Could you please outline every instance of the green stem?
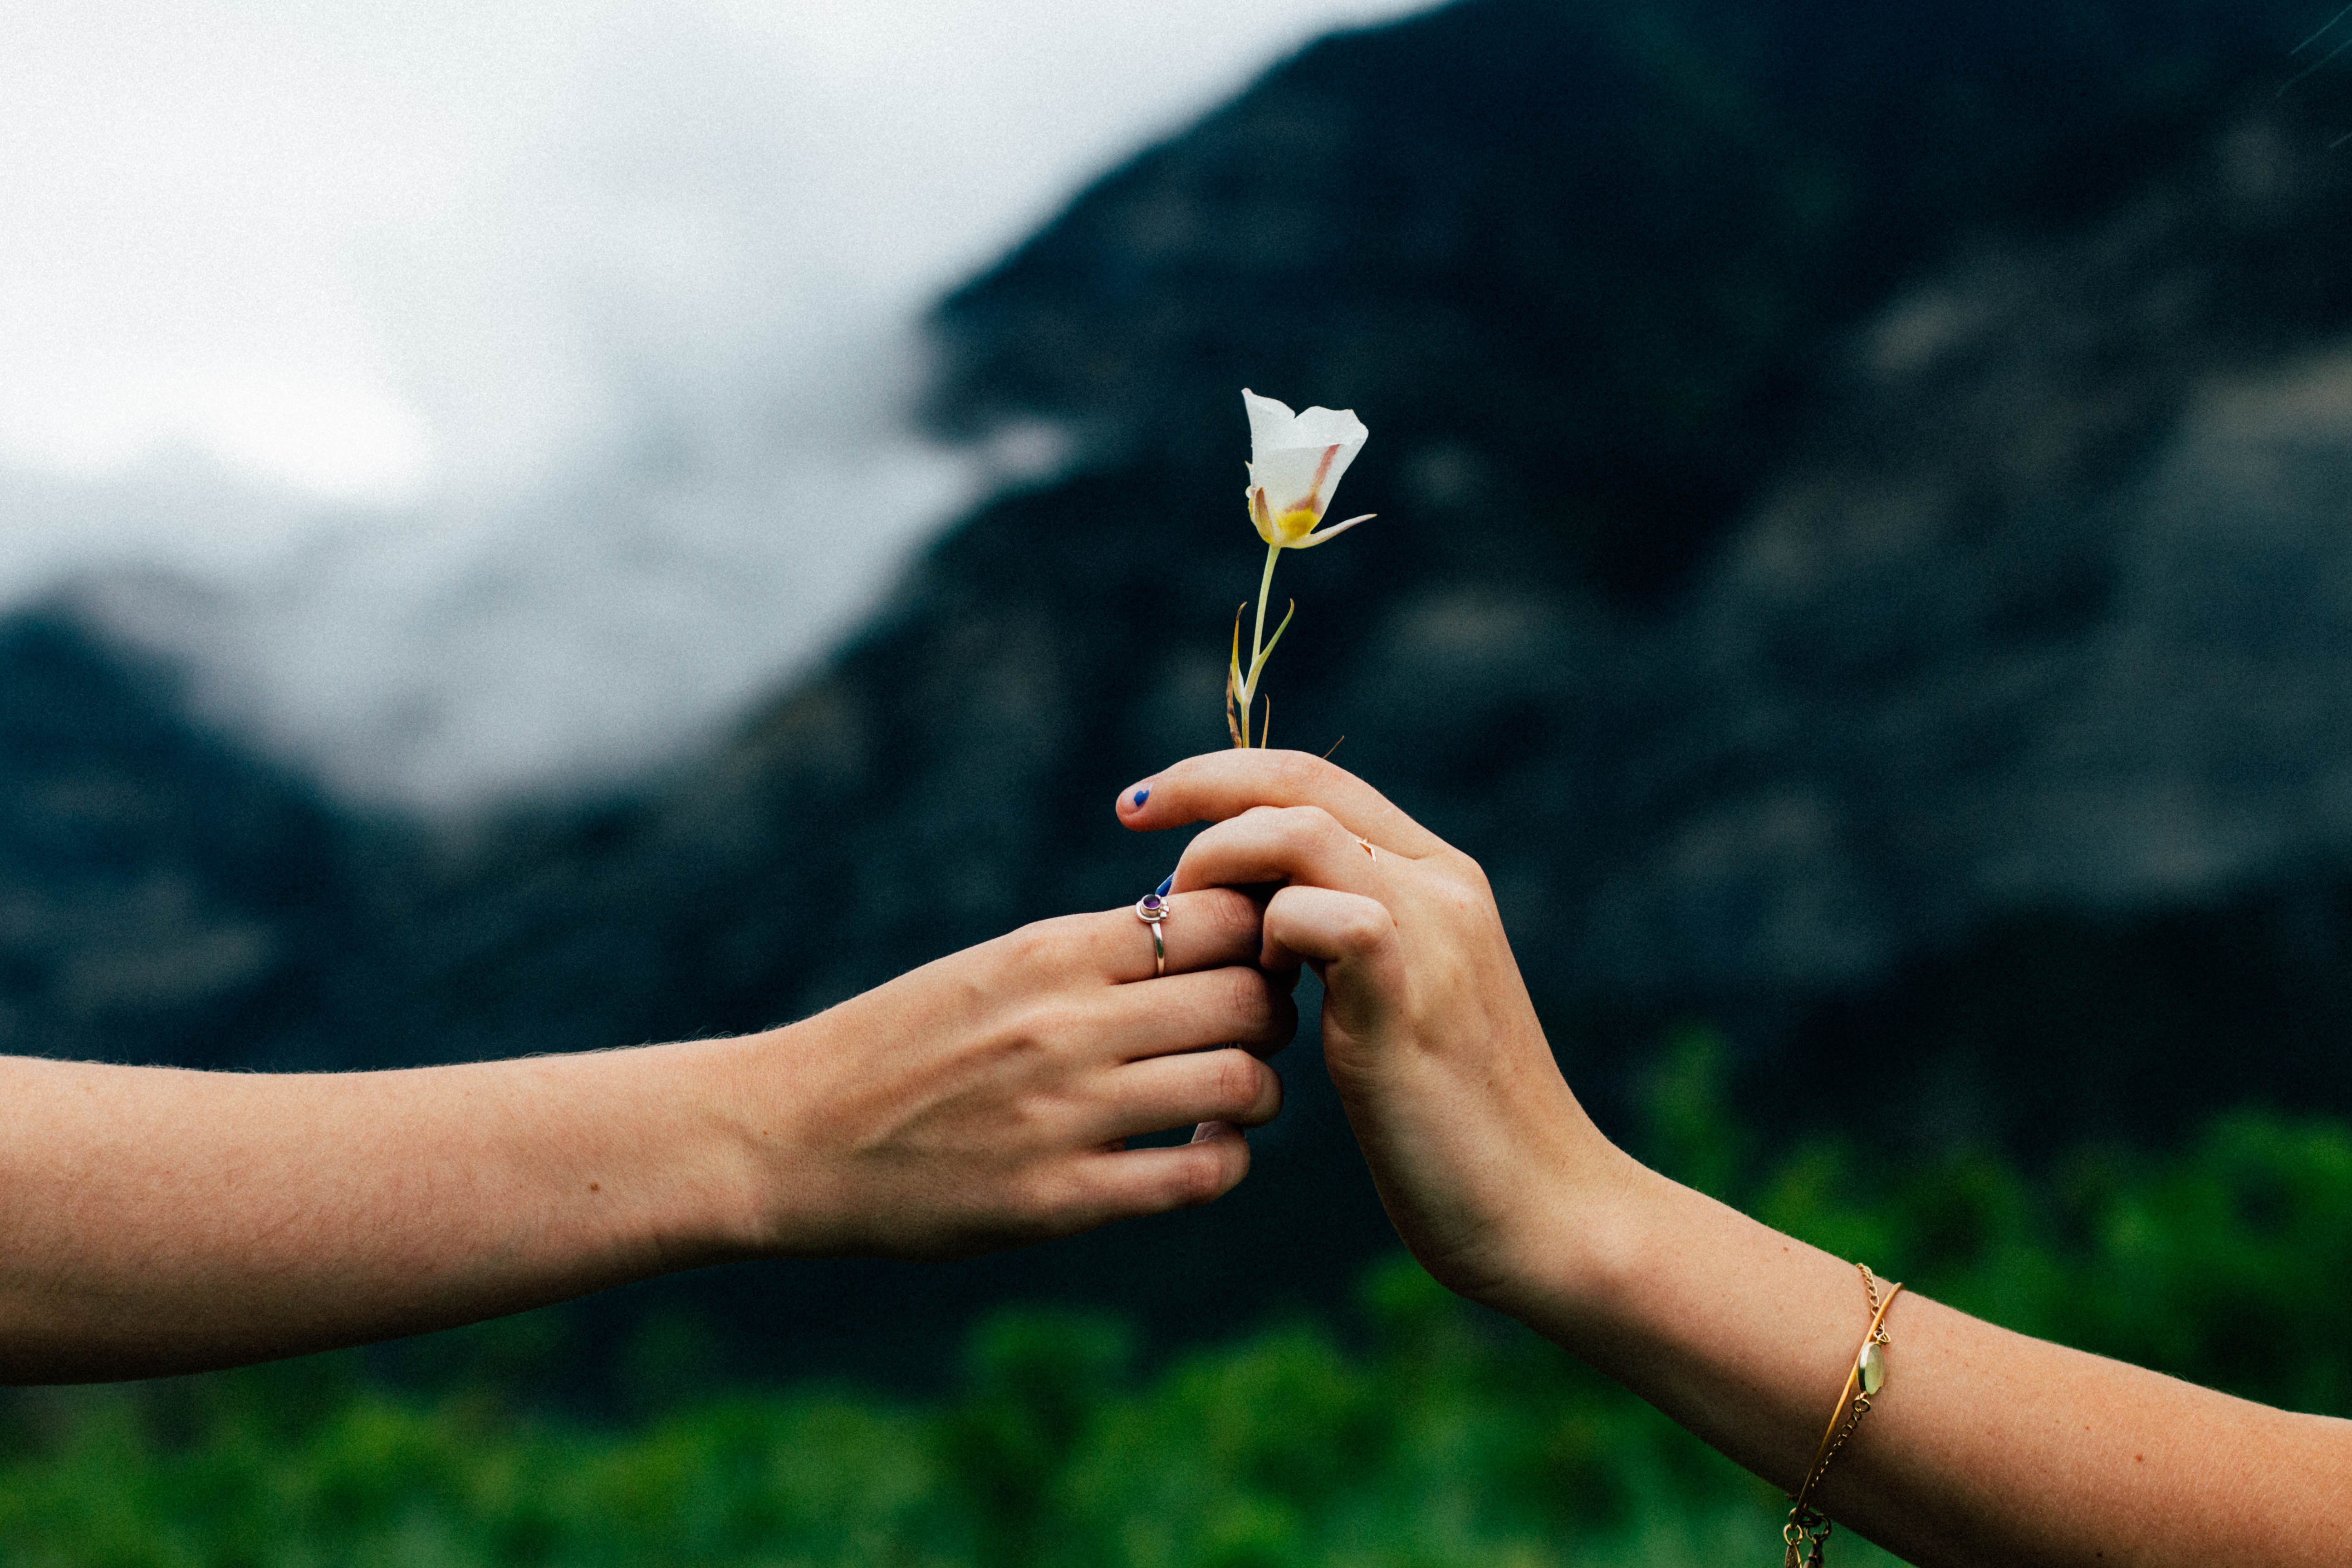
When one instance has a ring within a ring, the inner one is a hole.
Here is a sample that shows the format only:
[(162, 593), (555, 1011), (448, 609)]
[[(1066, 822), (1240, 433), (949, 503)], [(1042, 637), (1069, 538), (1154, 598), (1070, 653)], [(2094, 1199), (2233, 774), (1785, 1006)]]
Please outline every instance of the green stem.
[(1264, 637), (1264, 626), (1273, 577), (1282, 547), (1276, 543), (1270, 545), (1262, 578), (1254, 627), (1252, 672), (1254, 677), (1262, 660), (1262, 647)]
[(1265, 621), (1272, 578), (1280, 555), (1281, 547), (1278, 543), (1270, 545), (1261, 582), (1253, 633), (1253, 653), (1242, 695), (1244, 746), (1248, 746), (1249, 715), (1255, 700), (1256, 681), (1263, 667), (1266, 651), (1264, 646)]

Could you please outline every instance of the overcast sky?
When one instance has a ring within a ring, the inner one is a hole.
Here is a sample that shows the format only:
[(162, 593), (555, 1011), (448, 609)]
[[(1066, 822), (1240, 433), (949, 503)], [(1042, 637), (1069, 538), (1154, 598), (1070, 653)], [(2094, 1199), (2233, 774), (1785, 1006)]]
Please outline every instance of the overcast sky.
[(910, 324), (923, 303), (1018, 239), (1095, 174), (1219, 100), (1316, 33), (1420, 8), (1392, 0), (863, 0), (858, 5), (637, 0), (14, 0), (0, 76), (0, 605), (101, 576), (93, 602), (152, 644), (195, 658), (214, 709), (359, 792), (439, 803), (612, 776), (692, 742), (842, 627), (919, 537), (989, 482), (976, 459), (924, 447), (900, 419), (920, 368)]

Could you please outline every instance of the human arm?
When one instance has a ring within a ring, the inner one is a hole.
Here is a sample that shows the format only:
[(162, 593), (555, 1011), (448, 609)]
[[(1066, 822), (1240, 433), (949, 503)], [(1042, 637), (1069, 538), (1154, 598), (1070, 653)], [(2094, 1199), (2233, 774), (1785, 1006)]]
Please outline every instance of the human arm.
[[(1613, 1377), (1748, 1468), (1792, 1492), (1804, 1477), (1869, 1318), (1855, 1268), (1643, 1167), (1600, 1134), (1562, 1077), (1528, 996), (1482, 872), (1345, 771), (1300, 754), (1235, 751), (1188, 760), (1120, 797), (1121, 819), (1139, 829), (1214, 821), (1185, 851), (1177, 887), (1283, 883), (1265, 910), (1266, 963), (1312, 963), (1325, 981), (1324, 1056), (1392, 1220), (1422, 1262), (1449, 1287), (1517, 1317)], [(1823, 1510), (1924, 1568), (1953, 1564), (2340, 1563), (2352, 1559), (2352, 1423), (2276, 1411), (2120, 1363), (2016, 1335), (1906, 1291), (1889, 1311), (1888, 1383), (1818, 1494)]]
[(1123, 1138), (1195, 1122), (1261, 1124), (1279, 1107), (1279, 1083), (1265, 1062), (1296, 1024), (1287, 993), (1250, 966), (1260, 942), (1258, 908), (1239, 893), (1217, 890), (1181, 897), (1164, 928), (1170, 973), (1154, 978), (1150, 933), (1128, 911), (1049, 921), (941, 960), (801, 1023), (744, 1037), (382, 1073), (244, 1075), (0, 1058), (0, 1382), (84, 1381), (191, 1371), (451, 1326), (680, 1268), (759, 1256), (957, 1256), (1071, 1233), (1112, 1220), (1209, 1201), (1244, 1177), (1248, 1145), (1230, 1129), (1182, 1148), (1124, 1150)]

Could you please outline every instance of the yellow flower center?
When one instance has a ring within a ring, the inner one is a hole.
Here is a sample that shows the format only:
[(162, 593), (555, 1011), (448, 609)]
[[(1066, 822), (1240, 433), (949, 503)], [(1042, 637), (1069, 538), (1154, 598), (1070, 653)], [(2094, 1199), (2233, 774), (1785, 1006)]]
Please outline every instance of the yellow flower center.
[(1317, 512), (1309, 509), (1302, 507), (1285, 511), (1276, 518), (1274, 526), (1278, 536), (1286, 543), (1295, 542), (1313, 531), (1318, 520)]

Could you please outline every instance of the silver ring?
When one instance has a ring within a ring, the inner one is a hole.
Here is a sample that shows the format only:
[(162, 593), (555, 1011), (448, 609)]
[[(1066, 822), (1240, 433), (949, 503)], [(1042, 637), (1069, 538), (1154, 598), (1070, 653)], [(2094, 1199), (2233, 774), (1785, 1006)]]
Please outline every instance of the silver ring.
[(1150, 928), (1154, 945), (1155, 962), (1155, 977), (1165, 977), (1165, 949), (1160, 926), (1170, 912), (1170, 905), (1161, 893), (1156, 891), (1145, 895), (1135, 906), (1136, 916)]

